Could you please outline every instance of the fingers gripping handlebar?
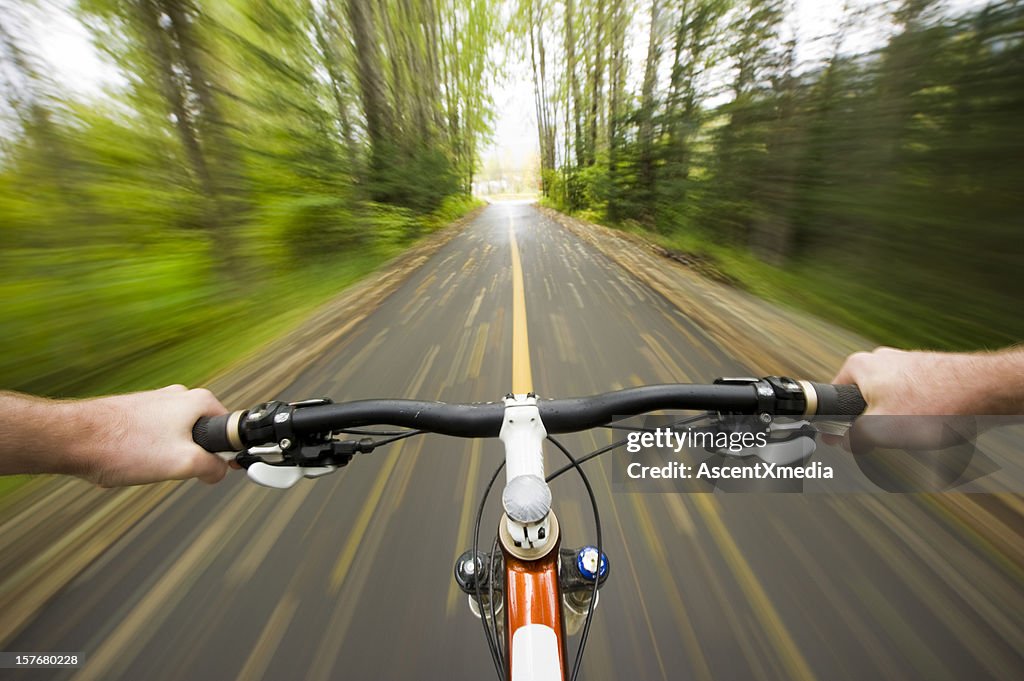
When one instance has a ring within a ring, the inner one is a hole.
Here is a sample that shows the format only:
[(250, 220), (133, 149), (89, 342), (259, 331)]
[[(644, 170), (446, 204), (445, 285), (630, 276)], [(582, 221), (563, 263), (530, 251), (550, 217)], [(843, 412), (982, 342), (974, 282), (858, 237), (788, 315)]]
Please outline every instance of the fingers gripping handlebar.
[[(500, 402), (477, 404), (455, 404), (410, 400), (366, 400), (337, 404), (324, 399), (295, 403), (269, 402), (245, 411), (199, 419), (193, 429), (193, 440), (209, 452), (239, 451), (251, 446), (278, 444), (287, 449), (304, 439), (327, 437), (332, 431), (370, 426), (398, 426), (463, 438), (498, 437), (505, 406)], [(548, 434), (555, 434), (581, 431), (608, 424), (622, 418), (659, 410), (702, 410), (741, 414), (767, 413), (772, 415), (854, 417), (867, 407), (857, 386), (814, 383), (776, 377), (761, 378), (718, 379), (714, 385), (680, 384), (646, 386), (578, 398), (538, 401), (538, 409)]]

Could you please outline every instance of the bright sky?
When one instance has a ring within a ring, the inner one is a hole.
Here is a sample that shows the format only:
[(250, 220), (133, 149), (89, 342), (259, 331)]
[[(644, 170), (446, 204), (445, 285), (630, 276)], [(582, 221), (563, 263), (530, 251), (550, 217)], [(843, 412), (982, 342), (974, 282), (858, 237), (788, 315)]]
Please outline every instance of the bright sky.
[[(102, 60), (90, 42), (88, 32), (66, 12), (68, 0), (51, 0), (50, 8), (32, 18), (32, 30), (35, 35), (34, 50), (52, 66), (56, 79), (73, 91), (85, 95), (98, 94), (105, 84), (118, 83), (117, 71)], [(494, 87), (493, 95), (497, 117), (493, 144), (485, 151), (485, 157), (497, 155), (517, 165), (523, 164), (538, 151), (532, 84), (527, 64), (510, 67), (513, 78)], [(794, 0), (794, 10), (786, 20), (787, 25), (796, 27), (798, 42), (798, 62), (811, 63), (825, 57), (830, 49), (827, 41), (815, 39), (833, 33), (843, 12), (844, 0)], [(635, 80), (646, 56), (648, 27), (647, 2), (636, 2), (640, 7), (636, 13), (638, 20), (633, 29), (630, 57)], [(886, 21), (876, 20), (849, 36), (844, 48), (855, 52), (864, 51), (881, 44), (887, 35)], [(985, 4), (984, 0), (950, 0), (946, 3), (955, 11)], [(851, 6), (876, 5), (875, 0), (850, 0)]]
[(79, 94), (98, 94), (104, 85), (117, 83), (120, 79), (116, 70), (112, 65), (105, 63), (91, 42), (87, 29), (72, 16), (67, 9), (70, 3), (66, 0), (50, 0), (42, 11), (28, 16), (35, 39), (35, 44), (31, 46), (32, 51), (51, 65), (54, 70), (54, 79), (67, 88)]

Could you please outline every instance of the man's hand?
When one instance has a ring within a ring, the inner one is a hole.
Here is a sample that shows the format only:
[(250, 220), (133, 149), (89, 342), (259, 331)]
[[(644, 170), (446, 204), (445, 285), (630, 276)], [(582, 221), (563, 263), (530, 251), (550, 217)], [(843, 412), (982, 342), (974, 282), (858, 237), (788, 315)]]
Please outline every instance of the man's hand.
[(206, 389), (189, 390), (179, 384), (158, 390), (84, 400), (56, 401), (9, 393), (0, 393), (0, 406), (6, 417), (0, 422), (0, 474), (27, 473), (59, 473), (77, 475), (105, 487), (132, 485), (196, 477), (208, 483), (219, 482), (227, 472), (228, 464), (193, 443), (191, 429), (199, 417), (223, 414), (227, 409)]
[(80, 409), (82, 418), (91, 435), (82, 439), (77, 450), (87, 463), (83, 477), (106, 487), (141, 484), (169, 480), (196, 478), (208, 483), (216, 483), (226, 475), (227, 464), (218, 457), (207, 452), (192, 441), (192, 427), (201, 416), (216, 416), (227, 411), (212, 393), (205, 389), (188, 390), (183, 385), (173, 385), (159, 390), (107, 397), (70, 404)]
[[(857, 384), (868, 406), (863, 418), (858, 419), (848, 434), (844, 446), (859, 455), (879, 447), (914, 451), (945, 449), (972, 441), (977, 432), (975, 415), (996, 415), (1024, 413), (1024, 352), (1018, 349), (995, 353), (968, 354), (902, 351), (881, 346), (870, 353), (855, 353), (848, 358), (832, 382), (839, 384)], [(825, 436), (825, 441), (834, 445), (839, 438)]]
[(1018, 414), (1024, 412), (1024, 351), (1016, 349), (995, 353), (979, 353), (975, 354), (902, 351), (881, 346), (870, 353), (855, 353), (848, 358), (832, 382), (838, 384), (857, 384), (867, 403), (866, 415), (923, 415), (940, 416)]

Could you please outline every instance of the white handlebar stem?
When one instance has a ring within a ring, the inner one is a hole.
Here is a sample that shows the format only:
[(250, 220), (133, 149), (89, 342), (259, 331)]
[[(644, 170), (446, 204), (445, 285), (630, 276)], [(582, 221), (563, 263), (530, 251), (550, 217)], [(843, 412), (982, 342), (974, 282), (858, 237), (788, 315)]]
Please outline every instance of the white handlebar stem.
[(532, 475), (544, 479), (545, 475), (543, 453), (543, 442), (547, 435), (538, 410), (536, 397), (529, 397), (525, 395), (516, 395), (504, 399), (505, 405), (504, 417), (499, 437), (504, 444), (506, 452), (506, 483), (521, 475)]
[(543, 452), (543, 442), (547, 435), (537, 405), (536, 396), (515, 395), (506, 398), (503, 421), (499, 436), (505, 447), (506, 457), (506, 486), (502, 497), (509, 533), (518, 546), (537, 549), (545, 545), (550, 537), (550, 525), (548, 517), (551, 503), (551, 494), (546, 482)]

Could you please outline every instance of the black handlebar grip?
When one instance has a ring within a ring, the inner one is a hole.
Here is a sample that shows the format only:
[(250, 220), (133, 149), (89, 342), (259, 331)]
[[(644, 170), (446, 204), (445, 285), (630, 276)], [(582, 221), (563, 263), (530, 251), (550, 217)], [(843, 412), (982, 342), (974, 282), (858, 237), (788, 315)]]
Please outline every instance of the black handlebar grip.
[(238, 447), (232, 446), (228, 433), (228, 424), (231, 413), (212, 417), (201, 417), (194, 425), (192, 431), (193, 440), (206, 451), (213, 453), (236, 451)]
[(811, 382), (817, 396), (817, 403), (816, 414), (826, 416), (857, 416), (861, 414), (867, 409), (867, 405), (857, 385), (837, 385), (825, 383), (817, 383)]

